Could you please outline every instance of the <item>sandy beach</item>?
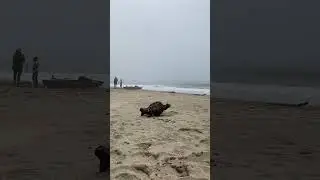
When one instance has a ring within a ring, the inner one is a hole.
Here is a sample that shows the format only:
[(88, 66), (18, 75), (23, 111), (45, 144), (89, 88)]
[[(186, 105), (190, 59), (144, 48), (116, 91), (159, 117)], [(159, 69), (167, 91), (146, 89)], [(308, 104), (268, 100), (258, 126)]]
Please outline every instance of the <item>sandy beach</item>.
[(286, 180), (299, 179), (320, 179), (319, 167), (320, 157), (320, 142), (318, 138), (320, 135), (320, 107), (313, 106), (299, 107), (290, 107), (271, 105), (264, 103), (239, 101), (213, 98), (211, 104), (214, 111), (211, 113), (213, 122), (211, 129), (214, 136), (212, 146), (213, 149), (212, 156), (214, 179), (222, 180), (245, 179), (251, 180), (276, 179)]
[[(107, 126), (108, 120), (105, 115), (106, 110), (105, 91), (101, 90), (76, 91), (72, 90), (58, 90), (0, 87), (0, 179), (89, 179), (105, 179), (107, 174), (97, 175), (98, 161), (93, 154), (93, 149), (99, 144), (107, 142)], [(210, 100), (208, 96), (201, 96), (184, 94), (135, 90), (111, 89), (110, 109), (111, 179), (196, 179), (210, 179)], [(213, 109), (211, 130), (213, 134), (211, 146), (213, 150), (211, 159), (214, 174), (213, 178), (221, 180), (230, 179), (320, 179), (320, 174), (317, 167), (320, 160), (320, 142), (318, 141), (320, 124), (320, 106), (292, 107), (279, 106), (256, 102), (251, 102), (212, 98), (211, 105)], [(151, 103), (158, 100), (172, 105), (161, 117), (140, 117), (139, 107), (146, 107)]]
[[(167, 180), (174, 179), (210, 179), (210, 121), (209, 117), (210, 109), (210, 101), (209, 96), (201, 96), (173, 93), (134, 90), (112, 89), (111, 92), (110, 130), (111, 148), (111, 179), (119, 180), (122, 179), (132, 180), (139, 179), (145, 180), (152, 179), (163, 179)], [(139, 107), (146, 107), (154, 101), (160, 101), (173, 105), (159, 117), (140, 117)]]
[(98, 161), (93, 153), (94, 149), (97, 145), (107, 142), (107, 118), (105, 117), (106, 95), (104, 90), (58, 90), (6, 87), (0, 86), (0, 93), (0, 179), (14, 180), (27, 179), (37, 180), (52, 179), (66, 180), (77, 179), (106, 179), (101, 175), (97, 175), (98, 167)]

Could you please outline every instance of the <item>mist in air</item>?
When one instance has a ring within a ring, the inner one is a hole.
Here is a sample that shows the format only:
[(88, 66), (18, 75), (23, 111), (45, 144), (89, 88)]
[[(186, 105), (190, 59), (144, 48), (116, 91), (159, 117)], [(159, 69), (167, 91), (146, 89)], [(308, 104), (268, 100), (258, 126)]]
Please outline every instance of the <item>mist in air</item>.
[(168, 82), (208, 82), (210, 77), (210, 1), (208, 0), (141, 0), (111, 0), (110, 35), (110, 63), (111, 79), (115, 76), (122, 78), (126, 81), (153, 82), (157, 82), (161, 81)]
[(0, 37), (0, 71), (5, 72), (11, 72), (12, 58), (14, 51), (21, 47), (31, 65), (33, 56), (38, 56), (41, 65), (40, 72), (73, 73), (108, 73), (109, 69), (108, 65), (109, 63), (109, 22), (108, 24), (109, 13), (106, 9), (108, 6), (109, 1), (87, 1), (77, 0), (55, 1), (29, 0), (27, 1), (13, 0), (1, 4), (0, 9), (0, 20), (1, 24)]

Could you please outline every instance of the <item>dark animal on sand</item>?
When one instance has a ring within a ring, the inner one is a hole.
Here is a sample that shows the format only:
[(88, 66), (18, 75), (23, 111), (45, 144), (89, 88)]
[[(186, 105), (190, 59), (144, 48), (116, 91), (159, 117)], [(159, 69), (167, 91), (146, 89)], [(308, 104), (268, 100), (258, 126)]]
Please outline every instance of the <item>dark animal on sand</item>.
[(141, 116), (145, 115), (145, 113), (148, 117), (155, 116), (159, 116), (161, 115), (163, 111), (167, 110), (167, 109), (172, 106), (169, 104), (165, 104), (165, 105), (160, 102), (161, 101), (157, 101), (152, 103), (146, 108), (140, 108)]
[(99, 171), (100, 172), (106, 172), (110, 167), (110, 156), (109, 149), (104, 146), (101, 146), (101, 145), (97, 147), (94, 152), (95, 156), (98, 156), (96, 157), (100, 160)]

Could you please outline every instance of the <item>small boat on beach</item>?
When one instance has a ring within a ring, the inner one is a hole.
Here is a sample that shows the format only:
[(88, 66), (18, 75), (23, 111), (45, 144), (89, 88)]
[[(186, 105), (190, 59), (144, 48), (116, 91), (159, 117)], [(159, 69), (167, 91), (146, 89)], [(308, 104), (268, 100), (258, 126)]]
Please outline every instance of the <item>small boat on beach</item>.
[(142, 87), (140, 86), (126, 86), (122, 88), (130, 90), (135, 90), (142, 89)]
[(88, 78), (84, 76), (79, 76), (79, 78), (77, 80), (73, 79), (58, 79), (53, 77), (52, 79), (48, 80), (43, 80), (43, 83), (44, 87), (49, 88), (96, 88), (102, 86), (104, 82), (102, 81), (95, 80)]

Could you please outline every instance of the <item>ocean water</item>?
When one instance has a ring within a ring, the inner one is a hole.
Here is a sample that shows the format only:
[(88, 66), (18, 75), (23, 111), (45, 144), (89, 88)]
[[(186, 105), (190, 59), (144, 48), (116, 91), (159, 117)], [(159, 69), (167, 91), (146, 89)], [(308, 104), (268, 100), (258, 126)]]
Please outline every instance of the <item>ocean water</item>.
[(312, 104), (320, 105), (320, 84), (318, 78), (320, 75), (318, 72), (287, 69), (280, 68), (278, 69), (253, 69), (221, 72), (217, 71), (212, 74), (214, 78), (211, 84), (211, 94), (215, 97), (230, 98), (244, 100), (268, 102), (291, 103), (297, 103), (308, 100)]
[(302, 86), (295, 86), (273, 85), (252, 84), (236, 83), (211, 83), (211, 92), (214, 97), (226, 98), (244, 100), (266, 102), (293, 103), (299, 103), (308, 100), (311, 104), (316, 105), (320, 105), (320, 87)]
[[(173, 86), (175, 85), (163, 85), (137, 84), (124, 84), (124, 86), (134, 86), (136, 85), (142, 87), (143, 90), (157, 91), (166, 92), (173, 92), (179, 93), (194, 94), (201, 95), (205, 94), (206, 95), (210, 95), (210, 88), (209, 84), (207, 88), (205, 88), (191, 87), (186, 87), (179, 85)], [(113, 84), (110, 84), (110, 87), (113, 87)]]

